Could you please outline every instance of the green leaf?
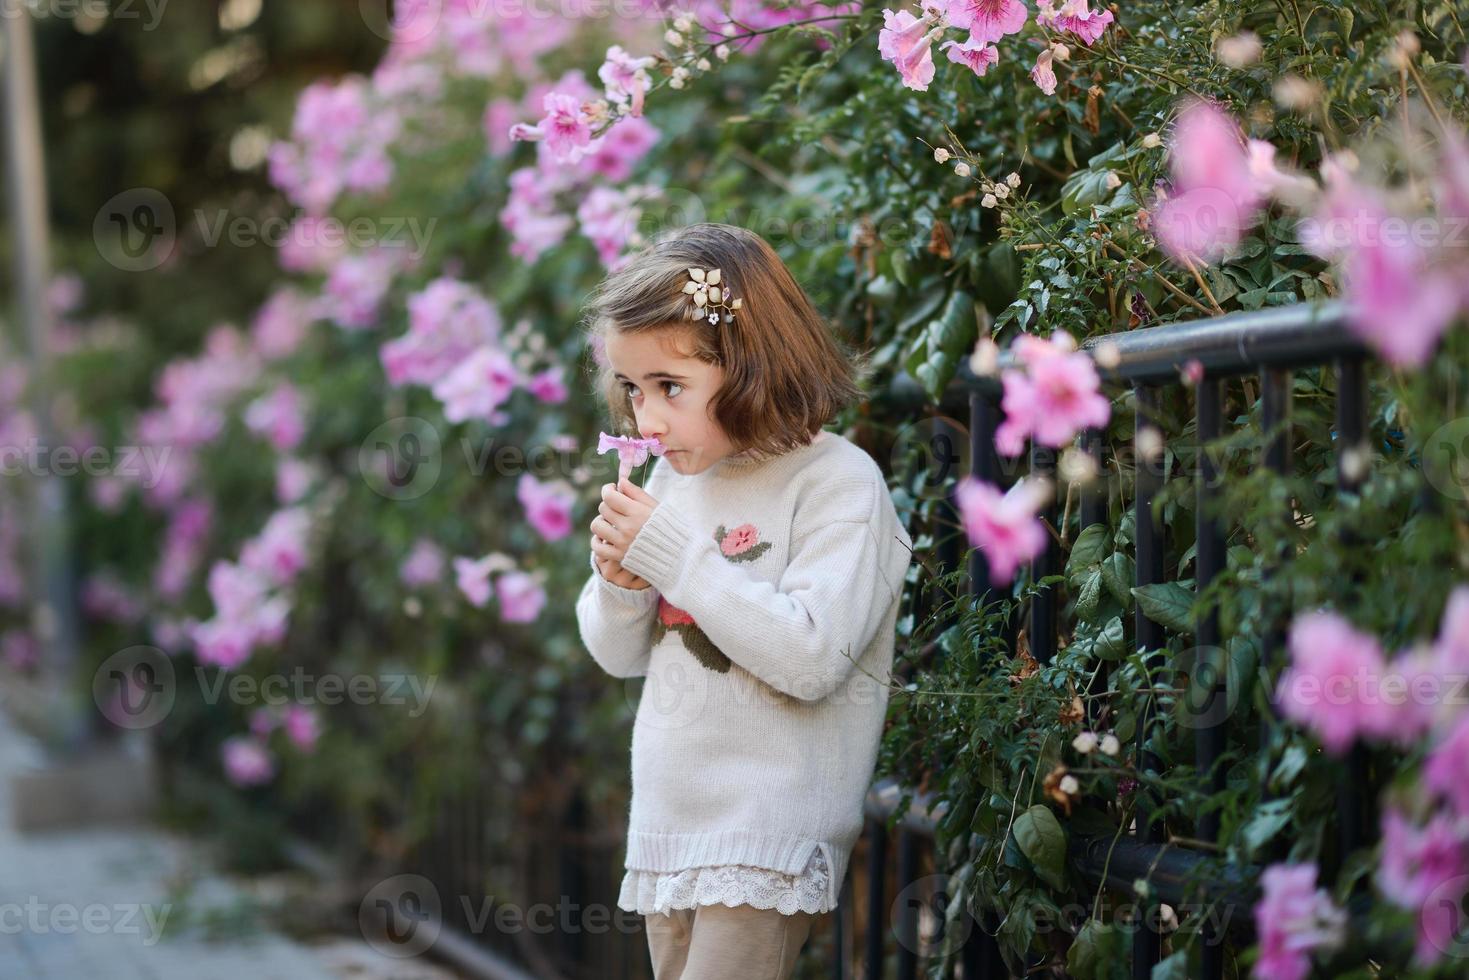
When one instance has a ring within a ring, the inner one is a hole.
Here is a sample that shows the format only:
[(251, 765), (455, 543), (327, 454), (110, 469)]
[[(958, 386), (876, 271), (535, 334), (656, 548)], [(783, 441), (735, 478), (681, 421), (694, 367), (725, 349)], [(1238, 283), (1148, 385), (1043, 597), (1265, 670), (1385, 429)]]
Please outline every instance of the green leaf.
[(1085, 528), (1077, 538), (1071, 549), (1066, 570), (1068, 579), (1074, 580), (1101, 562), (1111, 549), (1110, 532), (1104, 523), (1096, 523)]
[(1242, 832), (1245, 843), (1251, 855), (1272, 839), (1292, 821), (1292, 798), (1272, 800), (1259, 804), (1254, 815), (1243, 828)]
[(1107, 590), (1125, 608), (1129, 608), (1131, 601), (1131, 583), (1136, 580), (1133, 560), (1128, 555), (1119, 551), (1108, 556), (1103, 562), (1101, 567), (1103, 583)]
[(1043, 804), (1034, 804), (1017, 817), (1012, 827), (1012, 834), (1021, 851), (1034, 867), (1037, 873), (1046, 883), (1059, 890), (1064, 887), (1063, 871), (1066, 851), (1066, 839), (1064, 831), (1052, 810)]
[(1085, 576), (1078, 594), (1075, 606), (1076, 616), (1082, 619), (1090, 619), (1095, 615), (1102, 595), (1102, 573), (1099, 569), (1095, 569)]
[(1131, 589), (1145, 614), (1155, 622), (1179, 633), (1192, 633), (1194, 627), (1190, 611), (1194, 597), (1192, 592), (1175, 582), (1168, 582), (1135, 587)]
[(1151, 973), (1151, 980), (1188, 980), (1188, 951), (1184, 949), (1173, 953), (1153, 966)]
[(909, 258), (906, 252), (899, 250), (894, 250), (891, 254), (891, 259), (894, 276), (901, 285), (910, 286), (911, 267)]
[(1085, 921), (1067, 952), (1067, 972), (1078, 980), (1109, 980), (1117, 974), (1117, 966), (1125, 962), (1127, 957), (1121, 932), (1113, 925), (1093, 918)]
[(1292, 744), (1286, 748), (1279, 763), (1271, 777), (1271, 784), (1278, 789), (1288, 787), (1305, 766), (1309, 757), (1303, 746)]
[(940, 315), (929, 321), (915, 342), (905, 364), (908, 370), (924, 387), (931, 398), (938, 401), (957, 369), (959, 359), (971, 349), (976, 339), (977, 329), (974, 303), (971, 296), (963, 290), (955, 290), (950, 296)]

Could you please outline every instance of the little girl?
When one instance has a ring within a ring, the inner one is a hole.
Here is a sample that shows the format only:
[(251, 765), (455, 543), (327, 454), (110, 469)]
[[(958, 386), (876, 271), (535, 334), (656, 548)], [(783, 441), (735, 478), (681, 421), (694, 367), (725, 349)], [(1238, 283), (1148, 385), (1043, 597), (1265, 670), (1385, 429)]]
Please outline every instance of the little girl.
[(592, 658), (614, 678), (646, 676), (632, 734), (629, 834), (619, 908), (644, 915), (656, 980), (785, 980), (818, 914), (833, 910), (858, 836), (884, 721), (896, 619), (911, 547), (878, 465), (862, 449), (822, 427), (860, 396), (863, 363), (843, 350), (773, 249), (760, 236), (729, 224), (692, 225), (650, 246), (602, 283), (590, 303), (590, 327), (614, 427), (661, 444), (643, 488), (626, 479), (604, 485), (598, 514), (591, 523), (591, 574), (575, 605), (581, 637)]

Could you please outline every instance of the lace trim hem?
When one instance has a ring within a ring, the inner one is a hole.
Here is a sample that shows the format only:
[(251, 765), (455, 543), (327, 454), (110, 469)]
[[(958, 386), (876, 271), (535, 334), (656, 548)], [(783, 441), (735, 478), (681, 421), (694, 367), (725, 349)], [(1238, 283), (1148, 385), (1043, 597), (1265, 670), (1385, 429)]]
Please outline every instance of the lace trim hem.
[(803, 872), (794, 875), (746, 865), (714, 865), (661, 873), (629, 869), (623, 879), (617, 905), (624, 910), (641, 914), (665, 913), (673, 909), (689, 909), (704, 905), (723, 904), (727, 906), (746, 905), (761, 909), (773, 909), (788, 915), (798, 912), (819, 913), (831, 911), (828, 900), (830, 873), (822, 849), (817, 847)]

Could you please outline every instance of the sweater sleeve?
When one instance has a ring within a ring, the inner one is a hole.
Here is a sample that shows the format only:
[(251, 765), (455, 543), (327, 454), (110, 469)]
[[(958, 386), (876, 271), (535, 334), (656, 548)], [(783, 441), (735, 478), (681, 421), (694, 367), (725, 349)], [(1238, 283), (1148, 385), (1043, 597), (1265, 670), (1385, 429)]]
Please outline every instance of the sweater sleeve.
[(802, 700), (815, 701), (830, 695), (846, 679), (899, 595), (911, 554), (906, 537), (886, 496), (886, 488), (866, 483), (824, 495), (824, 503), (797, 521), (787, 566), (776, 584), (758, 580), (724, 557), (712, 537), (693, 533), (684, 514), (673, 504), (660, 500), (626, 552), (622, 566), (647, 580), (672, 604), (687, 612), (709, 639), (730, 660), (775, 689)]
[(592, 572), (576, 603), (576, 615), (582, 642), (594, 660), (612, 677), (625, 678), (646, 675), (651, 652), (651, 633), (659, 597), (655, 586), (639, 590), (625, 588), (607, 581), (596, 567), (594, 554), (589, 554)]

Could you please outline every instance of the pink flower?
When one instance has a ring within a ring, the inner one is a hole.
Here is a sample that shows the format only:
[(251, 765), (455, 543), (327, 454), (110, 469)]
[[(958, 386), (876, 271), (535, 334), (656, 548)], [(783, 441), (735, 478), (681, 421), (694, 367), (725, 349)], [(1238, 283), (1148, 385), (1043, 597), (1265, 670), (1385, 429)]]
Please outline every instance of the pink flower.
[(1426, 363), (1438, 345), (1439, 339), (1458, 314), (1461, 290), (1449, 273), (1430, 269), (1426, 251), (1407, 236), (1389, 235), (1380, 224), (1363, 228), (1364, 235), (1354, 248), (1350, 248), (1341, 264), (1342, 295), (1349, 309), (1348, 321), (1352, 328), (1387, 361), (1400, 366), (1417, 367)]
[(1244, 212), (1252, 209), (1262, 195), (1251, 172), (1244, 139), (1236, 122), (1215, 104), (1193, 98), (1179, 113), (1170, 144), (1171, 169), (1175, 188), (1182, 192), (1205, 187), (1221, 191)]
[(407, 558), (400, 564), (399, 573), (401, 581), (410, 588), (429, 585), (438, 582), (443, 572), (444, 562), (444, 555), (441, 549), (427, 538), (419, 538), (415, 543)]
[(1081, 39), (1089, 47), (1095, 42), (1113, 20), (1112, 11), (1105, 9), (1094, 12), (1090, 10), (1087, 0), (1065, 0), (1059, 9), (1054, 9), (1052, 0), (1037, 0), (1037, 23), (1058, 30), (1069, 31)]
[(278, 725), (280, 721), (279, 712), (273, 707), (261, 707), (251, 713), (249, 724), (251, 733), (264, 742), (269, 735)]
[(1341, 942), (1346, 924), (1346, 914), (1334, 904), (1326, 891), (1316, 887), (1317, 868), (1314, 863), (1299, 864), (1273, 864), (1261, 876), (1263, 894), (1253, 910), (1261, 954), (1251, 973), (1258, 980), (1303, 980), (1310, 973), (1310, 952), (1319, 947), (1332, 948)]
[(632, 175), (634, 168), (658, 142), (662, 131), (642, 117), (625, 117), (611, 125), (587, 151), (585, 169), (594, 174), (598, 174), (613, 182), (624, 182)]
[(277, 451), (288, 452), (299, 444), (305, 433), (306, 422), (304, 414), (302, 398), (298, 389), (288, 382), (282, 382), (254, 401), (246, 408), (243, 418), (247, 428), (258, 435), (263, 435)]
[(1446, 604), (1434, 649), (1439, 668), (1443, 673), (1469, 674), (1469, 585), (1458, 585), (1452, 590)]
[(198, 659), (201, 663), (214, 665), (227, 670), (235, 669), (247, 659), (252, 651), (254, 630), (248, 623), (240, 622), (216, 617), (205, 622), (193, 624), (188, 630), (188, 637), (194, 645)]
[(288, 585), (305, 566), (307, 561), (306, 548), (310, 525), (308, 512), (302, 507), (291, 507), (273, 512), (260, 533), (245, 543), (241, 551), (241, 566), (276, 585)]
[(1386, 670), (1376, 637), (1355, 630), (1346, 620), (1334, 612), (1315, 612), (1297, 616), (1290, 628), (1288, 645), (1293, 661), (1280, 675), (1275, 694), (1284, 715), (1314, 731), (1328, 753), (1341, 756), (1359, 735), (1386, 736), (1393, 734), (1397, 711), (1383, 696), (1382, 684)]
[(1030, 436), (1043, 445), (1060, 448), (1070, 443), (1081, 429), (1106, 425), (1110, 417), (1110, 402), (1100, 391), (1100, 380), (1089, 355), (1076, 351), (1074, 339), (1064, 331), (1056, 331), (1048, 341), (1030, 334), (1020, 334), (1011, 348), (1025, 370), (1007, 369), (1002, 374), (1002, 406), (1006, 417), (994, 434), (996, 447), (1005, 456), (1016, 456), (1022, 451), (1025, 439)]
[(515, 100), (502, 97), (493, 100), (487, 105), (483, 118), (483, 127), (486, 137), (490, 155), (497, 157), (506, 155), (512, 148), (513, 141), (508, 134), (520, 110)]
[(235, 785), (244, 787), (261, 784), (272, 780), (275, 771), (272, 758), (264, 746), (255, 738), (248, 736), (233, 736), (222, 744), (222, 756), (227, 778)]
[(598, 186), (590, 191), (577, 209), (577, 217), (583, 234), (595, 244), (601, 262), (610, 268), (615, 264), (626, 248), (642, 213), (637, 203), (656, 192), (650, 187), (632, 187), (624, 189), (615, 189)]
[(508, 399), (521, 379), (511, 359), (499, 348), (484, 346), (473, 352), (465, 360), (432, 386), (432, 394), (443, 404), (445, 419), (456, 424), (475, 417), (499, 425), (508, 420), (508, 415), (498, 409)]
[(563, 403), (568, 398), (569, 392), (562, 380), (563, 369), (558, 365), (544, 369), (531, 377), (527, 385), (528, 390), (541, 402), (551, 404)]
[(1376, 879), (1384, 895), (1398, 906), (1418, 912), (1415, 964), (1425, 968), (1441, 958), (1453, 942), (1458, 923), (1457, 907), (1469, 886), (1469, 855), (1466, 851), (1466, 824), (1443, 813), (1437, 814), (1421, 827), (1415, 826), (1395, 807), (1389, 806), (1382, 815), (1382, 856)]
[(908, 11), (883, 10), (885, 26), (879, 33), (878, 47), (881, 57), (893, 63), (899, 71), (904, 85), (917, 91), (926, 91), (934, 76), (935, 69), (931, 54), (931, 44), (943, 31), (942, 26), (929, 29), (935, 18), (929, 14), (917, 19)]
[(367, 251), (342, 257), (330, 270), (320, 302), (322, 313), (345, 330), (363, 330), (376, 325), (382, 302), (392, 284), (394, 274), (404, 262), (396, 249), (382, 244)]
[(748, 523), (735, 528), (727, 533), (720, 543), (720, 547), (722, 554), (728, 557), (740, 554), (755, 546), (759, 541), (758, 531), (753, 524)]
[(251, 329), (251, 344), (262, 360), (277, 360), (288, 356), (297, 350), (305, 337), (308, 326), (314, 318), (314, 305), (303, 294), (291, 287), (282, 287), (277, 289), (255, 315)]
[(315, 712), (301, 705), (291, 705), (285, 708), (282, 721), (283, 727), (288, 737), (297, 748), (307, 752), (313, 751), (319, 737), (319, 719)]
[(583, 109), (582, 101), (574, 96), (553, 92), (544, 96), (543, 107), (546, 114), (536, 125), (549, 149), (559, 162), (575, 163), (591, 141), (591, 125)]
[(619, 45), (613, 45), (607, 50), (605, 63), (598, 69), (598, 76), (604, 84), (607, 98), (617, 104), (630, 104), (630, 116), (640, 117), (643, 111), (645, 94), (651, 86), (651, 78), (646, 70), (654, 65), (655, 59), (650, 56), (634, 58)]
[(507, 622), (531, 622), (537, 619), (546, 601), (545, 593), (534, 576), (520, 571), (509, 571), (495, 578), (495, 590), (500, 609), (500, 618)]
[(658, 456), (663, 455), (665, 448), (656, 437), (646, 439), (633, 437), (615, 436), (601, 431), (596, 453), (604, 454), (610, 451), (616, 451), (619, 459), (619, 482), (627, 478), (634, 466), (642, 465), (650, 454)]
[(1038, 480), (1022, 479), (1003, 495), (996, 486), (965, 475), (955, 489), (955, 499), (970, 545), (981, 549), (988, 564), (992, 584), (1005, 585), (1013, 579), (1016, 568), (1045, 550), (1048, 534), (1037, 514), (1049, 496), (1050, 490)]
[(1223, 256), (1239, 241), (1241, 228), (1249, 226), (1267, 189), (1278, 185), (1280, 177), (1273, 167), (1273, 150), (1268, 158), (1258, 146), (1249, 150), (1237, 123), (1215, 104), (1192, 98), (1180, 112), (1169, 146), (1174, 193), (1157, 211), (1155, 225), (1161, 243), (1174, 259), (1183, 263), (1191, 255), (1209, 263)]
[(660, 623), (667, 628), (680, 625), (694, 625), (695, 621), (689, 613), (671, 604), (660, 594), (658, 598), (657, 616)]
[(476, 350), (499, 341), (503, 322), (498, 307), (471, 285), (444, 275), (408, 298), (409, 326), (407, 333), (385, 344), (378, 353), (389, 382), (395, 386), (407, 383), (434, 385), (463, 363)]
[(278, 502), (288, 506), (297, 502), (303, 498), (319, 475), (319, 469), (315, 464), (296, 458), (284, 457), (277, 461), (275, 476), (275, 491)]
[(1047, 48), (1038, 55), (1036, 62), (1029, 75), (1045, 95), (1053, 95), (1057, 84), (1057, 78), (1054, 71), (1053, 62), (1054, 55), (1052, 48)]
[(345, 239), (339, 222), (332, 218), (307, 214), (294, 219), (280, 248), (279, 263), (284, 270), (297, 273), (328, 272), (347, 251)]
[(1465, 715), (1432, 750), (1426, 760), (1423, 771), (1423, 780), (1426, 787), (1448, 800), (1461, 817), (1469, 819), (1469, 741), (1469, 715)]
[(565, 537), (572, 532), (571, 514), (576, 498), (575, 491), (564, 480), (544, 484), (528, 473), (522, 474), (517, 484), (517, 497), (526, 511), (527, 520), (546, 541), (554, 541)]
[(452, 562), (456, 577), (456, 585), (473, 606), (483, 607), (491, 595), (490, 575), (497, 566), (496, 556), (491, 555), (477, 560), (464, 557), (454, 557)]
[(109, 572), (97, 572), (86, 577), (82, 584), (80, 603), (82, 610), (91, 617), (127, 623), (136, 622), (145, 615), (146, 610), (134, 593)]
[(1198, 188), (1168, 198), (1158, 205), (1151, 220), (1154, 232), (1167, 255), (1181, 265), (1194, 260), (1212, 263), (1227, 255), (1239, 242), (1242, 234), (1241, 215), (1235, 203), (1223, 192), (1213, 188)]
[(950, 25), (962, 29), (969, 29), (974, 37), (983, 42), (997, 42), (1007, 35), (1020, 32), (1029, 17), (1025, 4), (1019, 0), (948, 0), (947, 14)]
[(939, 46), (946, 54), (950, 61), (968, 67), (978, 76), (984, 76), (989, 66), (997, 64), (999, 57), (998, 48), (971, 35), (963, 44), (953, 40), (946, 41)]

